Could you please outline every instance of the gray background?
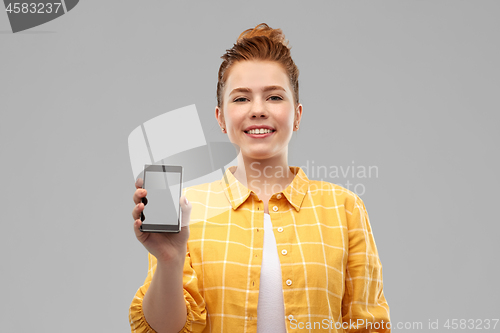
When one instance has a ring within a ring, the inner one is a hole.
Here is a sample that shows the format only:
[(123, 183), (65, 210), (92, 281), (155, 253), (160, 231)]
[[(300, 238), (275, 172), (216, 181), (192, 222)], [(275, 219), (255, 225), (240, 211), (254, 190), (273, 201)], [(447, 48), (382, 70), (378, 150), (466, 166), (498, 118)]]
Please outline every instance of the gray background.
[(429, 321), (439, 320), (440, 329), (446, 319), (476, 319), (499, 318), (498, 253), (498, 171), (500, 60), (500, 1), (439, 1), (273, 2), (166, 2), (106, 1), (86, 0), (62, 17), (24, 32), (12, 35), (5, 11), (0, 14), (1, 198), (3, 227), (1, 245), (1, 320), (3, 332), (128, 332), (128, 306), (147, 274), (147, 252), (134, 237), (131, 214), (134, 186), (126, 139), (133, 129), (159, 114), (195, 103), (208, 141), (225, 141), (214, 116), (217, 71), (224, 51), (232, 46), (241, 32), (262, 22), (283, 30), (292, 47), (292, 55), (300, 70), (300, 100), (304, 107), (301, 127), (290, 143), (289, 164), (293, 165), (356, 166), (378, 166), (378, 177), (323, 179), (339, 184), (362, 183), (367, 191), (361, 196), (367, 207), (384, 270), (384, 291), (391, 309), (391, 322), (423, 322), (424, 330), (393, 330), (424, 332)]

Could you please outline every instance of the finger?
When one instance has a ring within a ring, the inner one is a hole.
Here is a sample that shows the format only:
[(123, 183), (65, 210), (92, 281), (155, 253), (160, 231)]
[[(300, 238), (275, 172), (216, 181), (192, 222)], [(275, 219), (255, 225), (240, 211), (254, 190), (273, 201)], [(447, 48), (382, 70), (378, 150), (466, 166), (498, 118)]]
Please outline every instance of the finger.
[(144, 210), (144, 205), (142, 203), (138, 203), (134, 208), (132, 212), (132, 217), (133, 215), (134, 220), (140, 219), (142, 211)]
[(143, 180), (142, 178), (138, 178), (135, 183), (136, 189), (142, 188), (143, 184)]
[(185, 196), (181, 196), (179, 200), (180, 200), (181, 210), (182, 208), (182, 214), (181, 227), (184, 227), (189, 226), (191, 213), (192, 205), (187, 199)]
[(144, 198), (147, 194), (147, 190), (143, 189), (136, 189), (133, 196), (134, 203), (137, 204), (141, 202), (142, 202), (142, 198)]
[(142, 243), (143, 243), (148, 236), (148, 233), (145, 233), (140, 230), (142, 223), (141, 221), (137, 219), (137, 220), (134, 221), (134, 232), (138, 240)]
[(189, 226), (183, 226), (181, 229), (181, 230), (178, 235), (186, 239), (186, 242), (189, 238)]

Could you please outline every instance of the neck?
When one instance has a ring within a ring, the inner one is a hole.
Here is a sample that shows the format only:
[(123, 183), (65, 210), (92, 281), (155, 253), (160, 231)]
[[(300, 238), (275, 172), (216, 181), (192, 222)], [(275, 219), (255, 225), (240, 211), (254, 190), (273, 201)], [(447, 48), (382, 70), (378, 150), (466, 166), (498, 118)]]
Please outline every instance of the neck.
[(238, 163), (236, 169), (230, 169), (236, 179), (249, 189), (254, 191), (259, 197), (269, 197), (276, 193), (284, 191), (287, 186), (293, 181), (295, 174), (290, 169), (288, 165), (286, 156), (280, 156), (267, 159), (254, 159), (243, 156), (240, 151), (237, 159)]

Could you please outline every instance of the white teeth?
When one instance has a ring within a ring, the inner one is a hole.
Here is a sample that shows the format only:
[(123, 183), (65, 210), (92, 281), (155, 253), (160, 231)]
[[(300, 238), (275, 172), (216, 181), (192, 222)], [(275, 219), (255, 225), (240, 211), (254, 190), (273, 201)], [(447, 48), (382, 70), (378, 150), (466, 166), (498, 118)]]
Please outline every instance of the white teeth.
[(252, 129), (254, 130), (250, 130), (246, 133), (253, 134), (261, 134), (273, 132), (273, 130), (265, 129)]

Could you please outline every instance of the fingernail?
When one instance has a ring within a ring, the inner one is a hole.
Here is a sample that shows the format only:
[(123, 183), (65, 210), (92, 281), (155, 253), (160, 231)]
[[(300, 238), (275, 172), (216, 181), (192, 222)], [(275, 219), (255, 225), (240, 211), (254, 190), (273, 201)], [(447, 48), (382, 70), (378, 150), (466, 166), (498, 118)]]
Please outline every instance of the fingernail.
[(185, 201), (186, 205), (190, 203), (189, 202), (187, 198), (188, 197), (185, 197)]

